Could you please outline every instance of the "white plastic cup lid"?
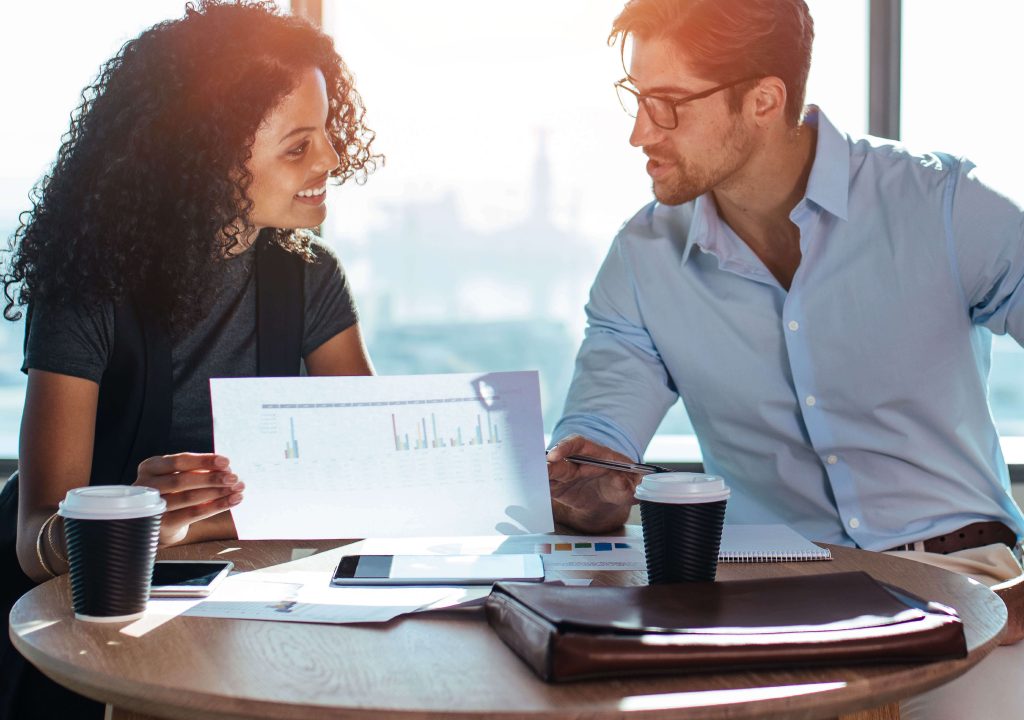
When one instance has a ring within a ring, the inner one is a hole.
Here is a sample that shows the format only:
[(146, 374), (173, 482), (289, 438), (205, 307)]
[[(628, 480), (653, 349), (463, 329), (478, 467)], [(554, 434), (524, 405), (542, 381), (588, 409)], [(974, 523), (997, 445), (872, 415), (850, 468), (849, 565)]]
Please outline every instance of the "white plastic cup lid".
[(645, 475), (635, 491), (636, 500), (672, 504), (693, 504), (719, 501), (728, 499), (730, 491), (721, 476), (684, 472), (671, 472)]
[(151, 516), (164, 512), (166, 504), (156, 489), (138, 486), (108, 485), (101, 485), (73, 489), (68, 492), (64, 500), (59, 503), (59, 514), (66, 518), (90, 520), (117, 520)]

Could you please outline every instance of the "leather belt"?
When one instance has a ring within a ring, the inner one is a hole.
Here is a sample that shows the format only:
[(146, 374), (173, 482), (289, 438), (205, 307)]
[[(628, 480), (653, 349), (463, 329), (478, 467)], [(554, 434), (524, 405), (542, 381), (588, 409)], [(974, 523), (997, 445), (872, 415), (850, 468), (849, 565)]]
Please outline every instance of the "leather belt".
[(948, 533), (921, 541), (898, 546), (890, 549), (895, 551), (912, 550), (921, 550), (934, 553), (946, 554), (972, 548), (999, 543), (1005, 544), (1012, 549), (1017, 545), (1017, 538), (1016, 533), (1003, 523), (994, 521), (972, 523)]

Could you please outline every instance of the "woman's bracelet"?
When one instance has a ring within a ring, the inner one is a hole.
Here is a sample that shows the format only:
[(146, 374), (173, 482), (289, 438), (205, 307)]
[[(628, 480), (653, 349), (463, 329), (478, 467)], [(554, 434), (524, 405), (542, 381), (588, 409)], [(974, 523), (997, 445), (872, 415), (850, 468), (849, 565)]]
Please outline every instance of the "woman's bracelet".
[(42, 549), (42, 541), (44, 532), (47, 530), (47, 526), (53, 519), (57, 515), (53, 514), (41, 525), (37, 537), (35, 547), (39, 564), (50, 577), (57, 577), (57, 573), (52, 570), (45, 560)]
[(61, 553), (54, 539), (54, 528), (58, 522), (59, 515), (55, 512), (48, 520), (49, 524), (47, 531), (47, 543), (53, 555), (62, 563), (67, 563), (67, 557)]

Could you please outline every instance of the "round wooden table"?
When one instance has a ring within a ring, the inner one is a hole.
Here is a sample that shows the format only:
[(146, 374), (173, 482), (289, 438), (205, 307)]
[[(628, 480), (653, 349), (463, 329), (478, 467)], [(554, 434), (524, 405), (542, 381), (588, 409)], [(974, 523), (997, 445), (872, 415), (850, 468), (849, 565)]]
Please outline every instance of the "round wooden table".
[[(74, 621), (66, 576), (37, 587), (18, 601), (10, 615), (10, 634), (17, 649), (52, 679), (80, 693), (112, 705), (114, 718), (288, 718), (403, 718), (531, 718), (753, 718), (898, 717), (897, 701), (952, 680), (977, 663), (996, 646), (1007, 620), (1004, 604), (989, 589), (964, 577), (902, 558), (833, 546), (833, 562), (720, 565), (719, 580), (865, 570), (878, 579), (957, 608), (964, 620), (969, 656), (965, 659), (927, 664), (819, 668), (608, 680), (549, 685), (539, 680), (488, 628), (481, 609), (420, 614), (377, 625), (323, 625), (177, 617), (136, 638), (121, 632), (123, 626)], [(290, 560), (293, 547), (332, 548), (340, 543), (254, 542), (223, 541), (171, 549), (160, 556), (173, 559), (231, 558), (242, 571)], [(595, 584), (620, 585), (644, 582), (642, 573), (596, 573)], [(333, 568), (340, 551), (316, 554), (304, 562)]]

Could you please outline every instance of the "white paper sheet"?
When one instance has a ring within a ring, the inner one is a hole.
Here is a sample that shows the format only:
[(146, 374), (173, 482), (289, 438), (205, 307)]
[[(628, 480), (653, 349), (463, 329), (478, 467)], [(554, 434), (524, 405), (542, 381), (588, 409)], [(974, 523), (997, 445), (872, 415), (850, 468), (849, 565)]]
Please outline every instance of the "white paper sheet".
[(185, 611), (185, 616), (335, 624), (375, 622), (383, 622), (427, 606), (442, 607), (447, 603), (452, 605), (462, 601), (463, 591), (457, 588), (336, 588), (329, 585), (329, 573), (282, 573), (273, 580), (267, 575), (250, 578), (248, 573), (230, 577), (208, 598)]
[(246, 488), (244, 501), (232, 511), (240, 539), (317, 539), (380, 536), (478, 535), (552, 531), (552, 525), (537, 372), (503, 373), (406, 376), (211, 379), (215, 450), (227, 456)]

